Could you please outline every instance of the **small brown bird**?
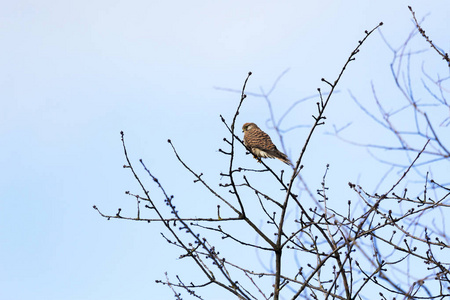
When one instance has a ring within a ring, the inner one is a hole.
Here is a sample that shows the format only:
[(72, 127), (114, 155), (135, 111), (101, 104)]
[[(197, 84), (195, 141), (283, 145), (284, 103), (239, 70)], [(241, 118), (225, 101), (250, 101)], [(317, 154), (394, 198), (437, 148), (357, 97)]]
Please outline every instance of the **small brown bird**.
[(242, 128), (244, 135), (244, 144), (250, 151), (253, 154), (254, 158), (261, 162), (260, 158), (276, 158), (289, 165), (293, 165), (291, 163), (285, 154), (278, 150), (271, 140), (271, 138), (254, 123), (245, 123)]

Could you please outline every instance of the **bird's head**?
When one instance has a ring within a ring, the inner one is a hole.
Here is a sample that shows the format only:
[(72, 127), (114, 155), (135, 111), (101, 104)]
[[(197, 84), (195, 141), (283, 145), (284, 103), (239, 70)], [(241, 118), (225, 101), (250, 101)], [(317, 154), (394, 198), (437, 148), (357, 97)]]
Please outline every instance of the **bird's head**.
[(254, 128), (258, 128), (258, 126), (254, 123), (245, 123), (242, 128), (242, 132), (245, 132), (249, 130)]

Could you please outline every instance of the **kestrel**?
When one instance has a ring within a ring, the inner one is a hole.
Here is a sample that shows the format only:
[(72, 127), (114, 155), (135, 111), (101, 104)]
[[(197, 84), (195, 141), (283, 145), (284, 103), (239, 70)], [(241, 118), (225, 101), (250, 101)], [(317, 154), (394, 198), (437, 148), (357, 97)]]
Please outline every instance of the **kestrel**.
[(245, 123), (242, 128), (244, 135), (244, 144), (253, 155), (255, 159), (257, 159), (260, 163), (260, 158), (276, 158), (289, 165), (291, 165), (291, 163), (285, 154), (278, 150), (271, 140), (271, 138), (254, 123)]

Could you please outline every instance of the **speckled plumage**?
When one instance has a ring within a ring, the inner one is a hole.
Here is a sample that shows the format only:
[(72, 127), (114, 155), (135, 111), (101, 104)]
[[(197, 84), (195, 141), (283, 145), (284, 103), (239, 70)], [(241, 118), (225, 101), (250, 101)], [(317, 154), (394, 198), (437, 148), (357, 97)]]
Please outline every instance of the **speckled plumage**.
[(285, 154), (278, 150), (271, 140), (271, 138), (254, 123), (245, 123), (242, 128), (244, 135), (244, 144), (250, 151), (253, 154), (254, 158), (260, 161), (260, 158), (276, 158), (287, 164), (291, 165), (291, 163)]

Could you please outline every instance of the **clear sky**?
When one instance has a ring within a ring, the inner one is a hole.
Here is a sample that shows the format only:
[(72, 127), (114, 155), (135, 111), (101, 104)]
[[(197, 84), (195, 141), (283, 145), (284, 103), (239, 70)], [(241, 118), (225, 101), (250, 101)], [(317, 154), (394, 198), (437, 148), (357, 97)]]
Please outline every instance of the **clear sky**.
[[(169, 191), (177, 197), (188, 213), (195, 213), (208, 199), (175, 159), (166, 141), (169, 137), (189, 164), (219, 183), (223, 156), (216, 150), (222, 146), (226, 131), (219, 118), (221, 113), (229, 120), (239, 100), (239, 94), (222, 91), (215, 87), (240, 89), (249, 70), (253, 72), (247, 92), (267, 91), (282, 72), (290, 68), (271, 97), (278, 117), (296, 100), (314, 95), (322, 77), (334, 80), (344, 62), (364, 33), (383, 21), (382, 33), (397, 47), (402, 43), (413, 28), (407, 5), (412, 5), (419, 17), (428, 15), (424, 24), (434, 41), (449, 51), (450, 7), (447, 0), (433, 1), (367, 1), (357, 0), (335, 1), (173, 1), (107, 0), (50, 1), (4, 0), (0, 2), (0, 216), (0, 298), (11, 300), (38, 299), (173, 299), (170, 289), (154, 284), (155, 279), (163, 279), (166, 269), (172, 274), (187, 266), (177, 259), (179, 252), (166, 244), (159, 234), (159, 225), (102, 219), (91, 207), (95, 204), (107, 213), (114, 214), (119, 206), (131, 216), (136, 203), (124, 191), (140, 192), (128, 171), (122, 168), (124, 162), (119, 132), (124, 130), (131, 159), (139, 170), (138, 159), (142, 158)], [(328, 135), (323, 135), (323, 131), (332, 131), (331, 124), (345, 125), (357, 110), (350, 99), (348, 89), (363, 99), (370, 97), (370, 80), (381, 85), (388, 76), (392, 54), (376, 32), (363, 47), (355, 62), (350, 66), (328, 115), (329, 122), (316, 139), (318, 161), (311, 158), (310, 166), (319, 163), (318, 174), (322, 174), (324, 165), (329, 162), (339, 170), (350, 157), (358, 162), (366, 162), (368, 156)], [(242, 110), (238, 126), (251, 120), (271, 134), (265, 122), (269, 115), (263, 98), (249, 97)], [(359, 166), (344, 168), (348, 173), (340, 173), (334, 184), (340, 185), (366, 174)], [(286, 136), (288, 153), (296, 154), (304, 139), (304, 130)], [(315, 111), (314, 103), (307, 103), (297, 115), (309, 118)], [(310, 119), (297, 118), (293, 114), (286, 125), (309, 124)], [(242, 155), (240, 161), (253, 164), (249, 156)], [(420, 50), (429, 48), (418, 39)], [(327, 151), (331, 142), (336, 152)]]

